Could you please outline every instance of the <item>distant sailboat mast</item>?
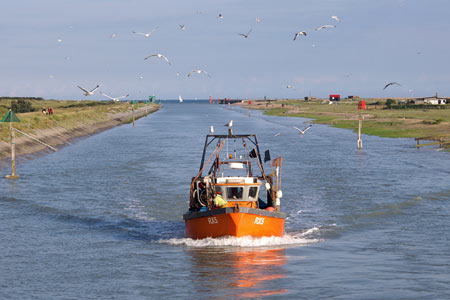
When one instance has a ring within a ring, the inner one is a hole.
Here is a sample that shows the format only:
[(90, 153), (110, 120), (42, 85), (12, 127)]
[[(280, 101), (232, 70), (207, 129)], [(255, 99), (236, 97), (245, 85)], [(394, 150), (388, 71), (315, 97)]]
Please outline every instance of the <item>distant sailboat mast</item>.
[(179, 101), (180, 103), (184, 101), (183, 100), (180, 94), (179, 97)]

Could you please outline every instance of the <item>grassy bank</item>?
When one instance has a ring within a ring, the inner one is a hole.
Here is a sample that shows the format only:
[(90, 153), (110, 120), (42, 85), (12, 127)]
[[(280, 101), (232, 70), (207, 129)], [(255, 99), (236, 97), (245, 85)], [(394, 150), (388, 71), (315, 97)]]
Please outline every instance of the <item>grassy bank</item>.
[[(131, 113), (131, 106), (129, 103), (100, 101), (81, 101), (59, 100), (40, 100), (32, 99), (27, 101), (31, 102), (34, 112), (20, 113), (16, 114), (22, 122), (14, 123), (14, 127), (25, 132), (33, 134), (37, 131), (58, 127), (68, 130), (73, 130), (80, 127), (88, 126), (107, 121), (115, 115)], [(9, 123), (0, 123), (0, 141), (8, 142), (9, 138)], [(2, 117), (9, 109), (13, 100), (0, 98), (0, 117)], [(44, 115), (41, 111), (43, 107), (52, 107), (54, 111), (54, 115)], [(133, 105), (136, 110), (147, 105), (143, 103), (138, 103)]]
[[(16, 123), (12, 123), (14, 127), (54, 147), (58, 148), (67, 144), (67, 142), (73, 139), (91, 135), (110, 128), (123, 124), (131, 122), (134, 114), (135, 119), (145, 116), (159, 109), (159, 105), (140, 103), (134, 104), (118, 102), (94, 101), (58, 101), (54, 100), (48, 101), (35, 99), (31, 99), (32, 109), (36, 109), (36, 111), (16, 114), (22, 122)], [(41, 153), (49, 150), (44, 146), (17, 132), (16, 137), (16, 155), (20, 156)], [(0, 123), (0, 163), (4, 163), (4, 161), (10, 157), (9, 130), (9, 123)], [(0, 99), (0, 116), (5, 115), (10, 106), (10, 99)], [(42, 107), (52, 107), (54, 112), (53, 115), (46, 115), (42, 113)], [(132, 106), (135, 109), (133, 114)]]
[[(445, 109), (434, 108), (416, 109), (412, 108), (394, 109), (387, 109), (383, 99), (364, 99), (368, 103), (367, 110), (362, 111), (364, 119), (362, 129), (364, 134), (395, 138), (399, 137), (408, 138), (439, 137), (450, 138), (450, 106)], [(259, 102), (253, 102), (250, 106), (251, 109), (262, 109), (266, 110), (265, 114), (270, 115), (311, 118), (314, 123), (327, 124), (340, 128), (345, 128), (357, 131), (359, 115), (357, 101), (343, 101), (338, 104), (328, 104), (328, 101), (311, 101), (307, 102), (299, 100), (298, 101), (280, 100), (266, 105), (263, 101)]]

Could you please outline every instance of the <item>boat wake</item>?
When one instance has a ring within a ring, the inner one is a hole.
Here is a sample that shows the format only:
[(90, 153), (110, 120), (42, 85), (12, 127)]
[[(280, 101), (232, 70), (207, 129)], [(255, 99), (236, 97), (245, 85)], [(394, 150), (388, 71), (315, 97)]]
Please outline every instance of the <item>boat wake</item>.
[(299, 233), (287, 233), (280, 237), (254, 237), (250, 236), (238, 237), (234, 237), (230, 236), (214, 238), (195, 239), (187, 238), (180, 238), (162, 239), (157, 242), (164, 243), (172, 245), (180, 245), (197, 248), (218, 247), (227, 247), (250, 248), (281, 246), (301, 246), (319, 242), (322, 241), (314, 237), (320, 229), (316, 227), (314, 227)]

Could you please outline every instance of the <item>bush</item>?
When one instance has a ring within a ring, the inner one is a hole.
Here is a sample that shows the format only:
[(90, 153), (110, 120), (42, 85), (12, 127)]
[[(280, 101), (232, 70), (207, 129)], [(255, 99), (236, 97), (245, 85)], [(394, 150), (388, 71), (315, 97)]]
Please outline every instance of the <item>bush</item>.
[(387, 108), (391, 108), (396, 103), (395, 100), (391, 99), (387, 99), (386, 102), (386, 104)]
[(32, 107), (32, 105), (31, 101), (24, 100), (22, 99), (18, 99), (20, 100), (12, 101), (11, 104), (11, 110), (16, 113), (21, 113), (32, 112), (36, 110)]

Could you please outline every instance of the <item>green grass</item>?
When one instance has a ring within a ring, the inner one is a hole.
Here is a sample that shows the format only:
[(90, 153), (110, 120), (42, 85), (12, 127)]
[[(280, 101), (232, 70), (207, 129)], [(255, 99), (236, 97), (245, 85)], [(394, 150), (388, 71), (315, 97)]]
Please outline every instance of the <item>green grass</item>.
[[(17, 114), (21, 122), (17, 123), (13, 123), (15, 128), (31, 134), (36, 130), (57, 127), (64, 128), (70, 130), (82, 126), (90, 125), (109, 120), (111, 114), (122, 112), (127, 112), (131, 111), (131, 105), (128, 103), (120, 102), (94, 101), (49, 100), (40, 100), (30, 99), (32, 105), (38, 111)], [(0, 140), (8, 142), (9, 138), (9, 123), (0, 123)], [(6, 113), (10, 106), (11, 99), (4, 99), (0, 98), (0, 118)], [(42, 107), (51, 107), (55, 110), (53, 115), (43, 115), (41, 111)], [(134, 105), (135, 109), (147, 105), (144, 103), (138, 103)]]
[[(428, 136), (429, 137), (439, 137), (450, 138), (450, 106), (422, 109), (413, 108), (397, 109), (386, 109), (384, 103), (386, 99), (366, 99), (368, 109), (363, 111), (364, 118), (363, 122), (362, 133), (384, 137), (404, 137), (411, 138)], [(334, 127), (350, 129), (354, 131), (358, 130), (358, 122), (359, 112), (357, 106), (357, 101), (350, 101), (342, 102), (337, 105), (329, 105), (327, 101), (321, 102), (321, 100), (312, 102), (284, 100), (275, 102), (274, 108), (267, 109), (264, 114), (279, 116), (300, 117), (312, 119), (314, 123), (327, 124)], [(258, 109), (266, 109), (264, 105), (258, 105)]]

